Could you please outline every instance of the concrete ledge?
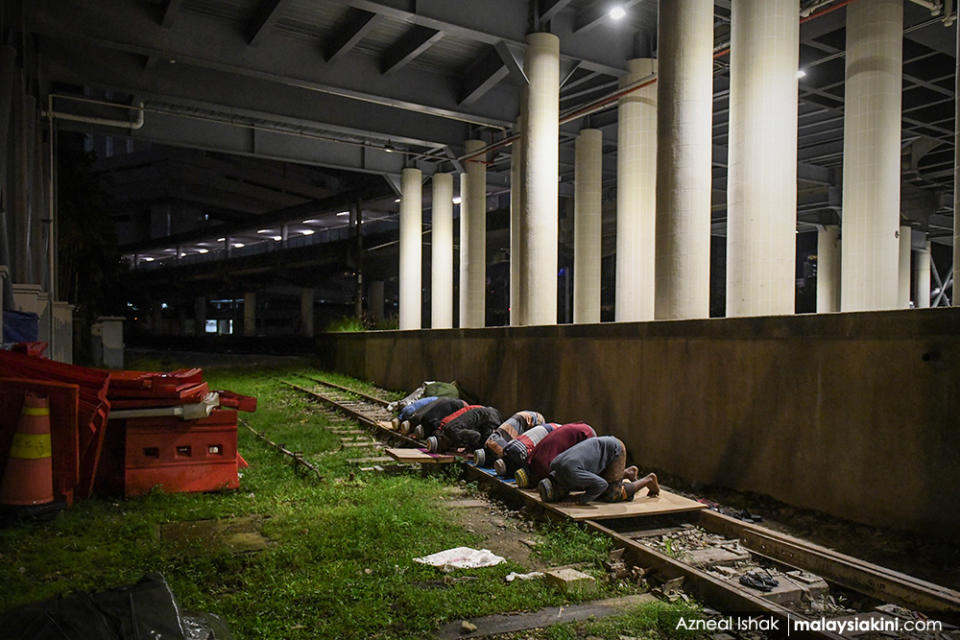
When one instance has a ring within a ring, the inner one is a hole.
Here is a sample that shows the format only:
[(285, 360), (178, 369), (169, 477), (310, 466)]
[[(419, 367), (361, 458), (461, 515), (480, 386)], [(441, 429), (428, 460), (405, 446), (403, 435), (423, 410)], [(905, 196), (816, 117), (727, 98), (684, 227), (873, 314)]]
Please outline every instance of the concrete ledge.
[(324, 366), (395, 389), (410, 389), (425, 379), (457, 380), (464, 390), (510, 414), (520, 409), (537, 409), (554, 421), (584, 420), (603, 432), (623, 438), (636, 463), (697, 481), (766, 494), (793, 505), (815, 509), (865, 523), (922, 531), (945, 537), (960, 536), (960, 384), (960, 307), (920, 310), (617, 324), (323, 334), (318, 339), (318, 354)]

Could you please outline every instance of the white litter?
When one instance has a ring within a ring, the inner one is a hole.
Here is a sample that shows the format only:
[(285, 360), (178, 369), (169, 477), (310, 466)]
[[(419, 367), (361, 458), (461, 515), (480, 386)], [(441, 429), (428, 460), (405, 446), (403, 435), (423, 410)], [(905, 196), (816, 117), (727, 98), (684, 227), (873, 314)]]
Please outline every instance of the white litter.
[(447, 572), (457, 569), (486, 567), (493, 566), (506, 562), (504, 558), (497, 555), (486, 549), (477, 550), (467, 547), (457, 547), (419, 558), (414, 558), (415, 562), (438, 567)]
[(512, 572), (506, 576), (505, 580), (509, 583), (516, 579), (523, 580), (528, 580), (543, 577), (544, 573), (536, 571), (524, 574)]

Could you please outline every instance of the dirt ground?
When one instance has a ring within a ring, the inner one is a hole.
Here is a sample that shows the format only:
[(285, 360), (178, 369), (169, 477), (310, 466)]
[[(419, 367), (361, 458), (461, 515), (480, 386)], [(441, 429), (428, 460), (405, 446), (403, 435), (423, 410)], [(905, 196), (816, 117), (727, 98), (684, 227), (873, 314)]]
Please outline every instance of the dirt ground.
[(510, 510), (501, 504), (481, 495), (472, 495), (467, 491), (462, 489), (450, 495), (447, 504), (455, 513), (459, 522), (465, 529), (483, 537), (482, 546), (497, 554), (524, 566), (530, 571), (538, 571), (549, 567), (533, 552), (532, 547), (536, 546), (538, 536), (532, 523), (518, 516), (518, 512)]

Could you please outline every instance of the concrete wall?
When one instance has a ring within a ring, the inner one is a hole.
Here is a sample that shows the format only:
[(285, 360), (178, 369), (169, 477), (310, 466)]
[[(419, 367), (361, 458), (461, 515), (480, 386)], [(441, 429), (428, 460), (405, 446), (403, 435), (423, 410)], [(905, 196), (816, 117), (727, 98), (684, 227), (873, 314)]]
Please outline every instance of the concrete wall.
[(796, 506), (807, 507), (867, 523), (955, 536), (960, 528), (960, 332), (960, 309), (943, 309), (642, 323), (321, 335), (318, 342), (320, 358), (327, 367), (395, 389), (411, 389), (424, 379), (457, 380), (464, 389), (509, 414), (519, 409), (537, 409), (556, 422), (585, 420), (600, 431), (624, 438), (635, 462), (695, 481), (763, 493)]

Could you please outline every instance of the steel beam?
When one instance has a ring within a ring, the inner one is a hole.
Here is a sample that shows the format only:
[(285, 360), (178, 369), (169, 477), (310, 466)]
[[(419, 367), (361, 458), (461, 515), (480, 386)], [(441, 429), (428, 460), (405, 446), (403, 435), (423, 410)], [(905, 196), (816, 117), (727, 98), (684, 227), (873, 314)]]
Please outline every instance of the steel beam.
[(359, 43), (368, 32), (382, 20), (381, 15), (358, 10), (351, 10), (344, 23), (337, 27), (334, 34), (330, 37), (324, 47), (324, 57), (327, 62), (332, 62), (345, 55)]
[(295, 127), (328, 129), (331, 133), (383, 141), (409, 146), (438, 147), (453, 145), (459, 149), (468, 129), (464, 124), (445, 118), (408, 111), (400, 111), (378, 104), (357, 102), (340, 96), (271, 83), (263, 79), (235, 76), (220, 71), (201, 68), (184, 68), (180, 65), (163, 65), (149, 72), (139, 66), (135, 59), (120, 53), (53, 42), (43, 39), (41, 47), (45, 71), (52, 81), (82, 85), (140, 95), (148, 103), (170, 103), (201, 111), (227, 112), (257, 120), (274, 121)]
[(384, 52), (381, 58), (381, 71), (385, 74), (397, 71), (426, 51), (436, 42), (444, 36), (443, 32), (418, 25), (414, 25), (392, 45)]
[(509, 75), (510, 71), (495, 47), (488, 47), (485, 53), (467, 70), (460, 94), (459, 105), (466, 106), (472, 104), (481, 98)]
[[(447, 0), (418, 0), (415, 4), (405, 0), (332, 0), (339, 4), (382, 15), (399, 22), (421, 25), (444, 32), (450, 36), (493, 45), (502, 40), (525, 49), (525, 38), (529, 22), (526, 3), (513, 0), (485, 0), (481, 2), (451, 2)], [(581, 60), (583, 68), (619, 76), (625, 72), (625, 60), (631, 57), (632, 38), (610, 38), (603, 48), (597, 48), (595, 40), (578, 35), (572, 27), (573, 16), (560, 13), (553, 16), (551, 31), (561, 38), (561, 59)]]
[(547, 23), (568, 6), (570, 5), (572, 0), (538, 0), (538, 12), (539, 10), (538, 20), (541, 25)]
[(164, 9), (162, 17), (160, 21), (160, 26), (165, 29), (169, 29), (173, 27), (179, 16), (180, 10), (184, 0), (168, 0)]
[(482, 110), (460, 109), (448, 78), (409, 66), (401, 71), (384, 76), (380, 73), (379, 60), (366, 56), (344, 56), (335, 64), (322, 65), (314, 42), (293, 38), (267, 38), (257, 47), (248, 47), (246, 38), (229, 23), (209, 20), (184, 21), (176, 30), (163, 30), (145, 5), (118, 0), (99, 0), (95, 3), (78, 0), (38, 0), (30, 4), (28, 30), (39, 35), (81, 45), (85, 50), (110, 49), (146, 56), (157, 55), (162, 60), (176, 60), (177, 64), (217, 71), (381, 105), (497, 128), (508, 128), (515, 118), (518, 101), (515, 92), (503, 91), (488, 97)]
[(260, 41), (273, 27), (279, 19), (283, 12), (292, 4), (292, 0), (262, 0), (255, 12), (248, 29), (248, 44), (255, 47)]

